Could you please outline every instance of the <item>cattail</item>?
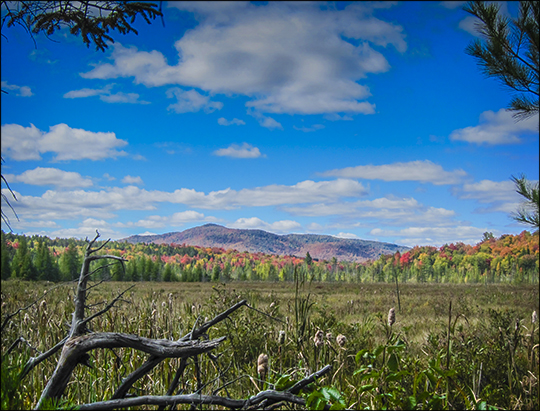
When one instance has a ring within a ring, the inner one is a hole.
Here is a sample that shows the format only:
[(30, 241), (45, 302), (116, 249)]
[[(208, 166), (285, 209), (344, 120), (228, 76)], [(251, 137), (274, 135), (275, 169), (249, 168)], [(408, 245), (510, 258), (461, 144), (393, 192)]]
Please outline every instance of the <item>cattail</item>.
[(532, 314), (532, 316), (531, 320), (533, 324), (537, 322), (538, 320), (537, 313), (535, 309)]
[(39, 307), (40, 311), (45, 311), (47, 308), (47, 304), (45, 300), (44, 300), (40, 303)]
[(264, 354), (260, 354), (257, 361), (257, 371), (261, 379), (264, 380), (268, 372), (268, 355)]
[(164, 310), (167, 306), (167, 304), (164, 300), (162, 303), (162, 307)]
[(333, 336), (331, 332), (330, 332), (329, 331), (326, 335), (326, 337), (329, 343), (330, 341), (331, 343)]
[(324, 344), (324, 334), (322, 330), (318, 330), (313, 338), (315, 346), (318, 347)]
[(395, 310), (396, 309), (392, 308), (389, 310), (388, 317), (388, 325), (391, 326), (395, 323)]
[(341, 347), (343, 348), (344, 347), (347, 340), (346, 336), (339, 334), (336, 338), (337, 344)]
[(280, 330), (279, 333), (278, 341), (280, 345), (284, 344), (285, 340), (285, 337), (286, 335), (284, 330)]

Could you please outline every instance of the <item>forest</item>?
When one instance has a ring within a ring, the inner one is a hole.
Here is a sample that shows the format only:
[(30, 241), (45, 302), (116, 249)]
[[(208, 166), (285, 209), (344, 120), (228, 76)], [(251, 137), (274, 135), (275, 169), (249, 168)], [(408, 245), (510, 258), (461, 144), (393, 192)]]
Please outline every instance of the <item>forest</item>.
[[(110, 264), (101, 260), (102, 268), (96, 269), (91, 280), (188, 282), (267, 281), (294, 281), (295, 269), (301, 271), (310, 281), (363, 283), (368, 282), (457, 283), (490, 283), (533, 284), (539, 282), (539, 232), (522, 231), (519, 235), (503, 235), (496, 239), (491, 233), (485, 233), (483, 239), (475, 245), (460, 243), (446, 244), (440, 247), (428, 246), (416, 246), (407, 252), (383, 255), (377, 259), (362, 263), (339, 261), (335, 258), (328, 260), (316, 260), (309, 256), (287, 256), (259, 253), (240, 252), (232, 249), (198, 247), (184, 244), (133, 244), (115, 241), (108, 242), (102, 250), (103, 253), (118, 256), (128, 261), (124, 264)], [(19, 235), (1, 232), (1, 279), (43, 280), (55, 282), (76, 280), (79, 276), (85, 240), (66, 239)]]

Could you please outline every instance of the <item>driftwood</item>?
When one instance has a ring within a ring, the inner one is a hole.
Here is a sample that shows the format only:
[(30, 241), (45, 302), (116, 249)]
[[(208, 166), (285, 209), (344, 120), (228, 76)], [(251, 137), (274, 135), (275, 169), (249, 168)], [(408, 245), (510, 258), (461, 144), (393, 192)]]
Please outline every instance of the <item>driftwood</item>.
[[(227, 337), (209, 339), (207, 333), (210, 328), (222, 321), (243, 306), (250, 308), (246, 300), (241, 301), (200, 326), (176, 341), (147, 338), (135, 335), (112, 332), (94, 332), (90, 330), (89, 323), (112, 308), (131, 287), (125, 290), (117, 296), (105, 307), (92, 315), (86, 316), (88, 291), (96, 285), (88, 286), (89, 277), (101, 268), (90, 271), (91, 262), (103, 259), (112, 259), (122, 264), (127, 260), (113, 255), (96, 255), (109, 241), (97, 248), (93, 247), (100, 234), (96, 230), (96, 236), (87, 245), (75, 295), (75, 307), (67, 336), (47, 351), (29, 359), (20, 375), (22, 379), (40, 363), (61, 350), (60, 358), (36, 405), (36, 409), (42, 408), (47, 401), (59, 399), (63, 395), (75, 369), (79, 364), (88, 366), (89, 352), (96, 349), (131, 348), (150, 354), (148, 359), (138, 368), (125, 378), (109, 400), (76, 406), (82, 410), (105, 410), (146, 405), (158, 405), (160, 410), (169, 405), (173, 410), (176, 404), (207, 405), (219, 406), (231, 409), (272, 409), (284, 403), (289, 403), (305, 406), (305, 400), (298, 395), (302, 389), (330, 371), (332, 367), (328, 365), (283, 391), (265, 390), (247, 399), (236, 399), (215, 395), (203, 395), (198, 356), (206, 353), (213, 362), (216, 358), (209, 352), (221, 344)], [(126, 398), (134, 383), (147, 374), (159, 364), (167, 358), (181, 358), (180, 364), (166, 394), (153, 396), (149, 395)], [(177, 388), (190, 357), (194, 365), (198, 384), (196, 391), (190, 394), (173, 395)], [(23, 339), (19, 339), (12, 345), (13, 349), (20, 342), (27, 342)]]

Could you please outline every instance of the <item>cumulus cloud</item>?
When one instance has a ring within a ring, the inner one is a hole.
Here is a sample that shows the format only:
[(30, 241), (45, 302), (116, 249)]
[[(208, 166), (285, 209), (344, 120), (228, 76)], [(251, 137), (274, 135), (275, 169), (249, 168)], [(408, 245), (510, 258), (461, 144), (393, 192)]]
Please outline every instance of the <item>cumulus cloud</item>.
[(522, 142), (521, 135), (531, 132), (538, 133), (538, 115), (529, 118), (518, 122), (512, 117), (512, 112), (501, 108), (498, 112), (486, 111), (481, 114), (479, 125), (472, 127), (467, 127), (453, 131), (450, 135), (450, 139), (456, 141), (464, 141), (480, 145), (485, 144), (489, 145), (516, 144)]
[(10, 84), (6, 81), (1, 81), (1, 86), (2, 90), (11, 90), (16, 91), (16, 96), (23, 97), (29, 97), (34, 95), (32, 92), (30, 87), (26, 86), (20, 86), (12, 84)]
[(368, 86), (358, 83), (368, 75), (387, 71), (391, 68), (383, 54), (390, 45), (402, 54), (407, 47), (401, 27), (373, 17), (376, 3), (352, 3), (341, 10), (328, 8), (316, 2), (272, 2), (256, 5), (249, 2), (236, 3), (170, 2), (169, 6), (193, 13), (199, 23), (174, 44), (180, 59), (176, 65), (170, 65), (162, 53), (156, 50), (142, 51), (116, 43), (111, 55), (112, 63), (98, 64), (90, 72), (80, 74), (86, 78), (108, 79), (122, 77), (133, 77), (135, 82), (151, 87), (169, 85), (197, 88), (212, 93), (237, 94), (251, 97), (246, 106), (262, 113), (317, 114), (333, 113), (374, 114), (374, 105), (365, 100), (371, 95)]
[(49, 152), (56, 153), (54, 160), (58, 161), (69, 160), (80, 160), (84, 159), (99, 160), (126, 155), (124, 151), (116, 150), (128, 144), (125, 140), (117, 139), (114, 132), (95, 132), (72, 128), (63, 123), (50, 127), (49, 132), (44, 132), (36, 128), (32, 123), (30, 127), (25, 127), (15, 124), (2, 125), (1, 129), (2, 137), (2, 155), (17, 161), (30, 160), (41, 160), (41, 154)]
[(489, 231), (493, 232), (493, 229), (481, 228), (470, 226), (461, 225), (453, 227), (410, 227), (399, 230), (389, 230), (376, 228), (370, 231), (370, 234), (377, 238), (382, 237), (399, 237), (403, 239), (399, 243), (410, 246), (420, 245), (441, 246), (447, 243), (451, 243), (462, 242), (472, 244), (479, 242), (485, 232)]
[(207, 217), (203, 214), (189, 209), (188, 211), (178, 212), (168, 216), (152, 215), (144, 219), (139, 220), (135, 222), (119, 223), (115, 223), (115, 227), (127, 228), (136, 227), (140, 227), (152, 229), (161, 228), (168, 226), (181, 226), (187, 223), (200, 222), (213, 222), (218, 220), (213, 217)]
[(253, 146), (247, 143), (244, 143), (240, 146), (233, 144), (227, 148), (217, 149), (213, 154), (217, 156), (222, 156), (236, 158), (254, 158), (265, 157), (265, 155), (262, 155), (259, 148)]
[[(40, 196), (23, 195), (17, 192), (17, 213), (27, 219), (35, 219), (58, 220), (80, 218), (114, 218), (116, 212), (124, 210), (155, 210), (159, 203), (183, 204), (187, 206), (208, 209), (232, 209), (242, 207), (254, 207), (277, 206), (288, 204), (298, 204), (315, 202), (334, 201), (342, 197), (357, 197), (367, 194), (366, 189), (356, 181), (339, 179), (341, 180), (316, 182), (307, 180), (291, 186), (279, 185), (272, 185), (236, 191), (228, 189), (206, 193), (184, 188), (178, 189), (171, 192), (155, 190), (150, 191), (131, 185), (124, 187), (113, 187), (97, 191), (75, 190), (66, 191), (48, 190)], [(6, 188), (1, 191), (7, 196), (9, 192)]]
[(331, 176), (362, 179), (379, 179), (385, 181), (416, 181), (424, 183), (431, 183), (435, 185), (456, 184), (460, 183), (467, 175), (465, 171), (458, 169), (450, 172), (443, 169), (443, 167), (428, 160), (422, 161), (414, 161), (405, 163), (401, 162), (383, 165), (377, 165), (358, 166), (332, 170), (321, 173), (324, 176)]
[(9, 182), (20, 182), (31, 185), (43, 186), (46, 185), (53, 185), (62, 188), (88, 187), (93, 185), (92, 179), (84, 178), (78, 173), (65, 171), (55, 168), (48, 168), (38, 167), (32, 170), (28, 170), (18, 175), (5, 175)]
[(293, 215), (308, 217), (334, 217), (347, 226), (351, 225), (360, 220), (369, 224), (382, 222), (386, 225), (393, 226), (401, 226), (411, 224), (419, 226), (452, 226), (456, 225), (455, 219), (456, 215), (455, 211), (443, 208), (425, 206), (413, 198), (396, 198), (391, 196), (372, 200), (364, 200), (348, 202), (344, 201), (338, 201), (304, 205), (300, 206), (283, 206), (283, 210)]
[(122, 93), (124, 92), (111, 93), (111, 90), (114, 84), (110, 84), (100, 89), (93, 89), (85, 88), (77, 90), (73, 90), (65, 93), (63, 97), (72, 99), (79, 98), (85, 98), (89, 97), (98, 96), (103, 101), (109, 103), (119, 103), (142, 104), (151, 104), (147, 101), (139, 100), (139, 94), (135, 93)]
[[(460, 188), (454, 188), (452, 191), (454, 195), (461, 199), (472, 199), (484, 204), (488, 204), (487, 207), (475, 210), (480, 213), (499, 212), (509, 213), (514, 212), (518, 209), (522, 198), (515, 190), (515, 185), (511, 180), (498, 182), (489, 180), (482, 180), (480, 182), (465, 184)], [(536, 183), (534, 180), (532, 183)]]
[(168, 106), (168, 110), (172, 110), (177, 113), (196, 112), (202, 109), (208, 113), (219, 110), (223, 107), (223, 103), (215, 101), (211, 101), (209, 97), (201, 94), (195, 90), (190, 90), (186, 91), (179, 88), (172, 88), (166, 91), (167, 97), (171, 98), (175, 97), (177, 99), (177, 103), (172, 104)]
[(122, 179), (122, 183), (127, 184), (131, 184), (142, 185), (144, 184), (142, 178), (139, 176), (133, 176), (127, 175)]
[(259, 229), (271, 232), (278, 233), (289, 233), (295, 230), (301, 230), (302, 228), (301, 224), (295, 221), (289, 220), (284, 220), (278, 221), (271, 223), (266, 222), (256, 217), (251, 217), (249, 218), (241, 218), (230, 224), (229, 226), (233, 228), (244, 229)]
[(236, 125), (245, 125), (246, 123), (242, 120), (235, 118), (229, 121), (222, 117), (218, 119), (218, 124), (223, 126)]

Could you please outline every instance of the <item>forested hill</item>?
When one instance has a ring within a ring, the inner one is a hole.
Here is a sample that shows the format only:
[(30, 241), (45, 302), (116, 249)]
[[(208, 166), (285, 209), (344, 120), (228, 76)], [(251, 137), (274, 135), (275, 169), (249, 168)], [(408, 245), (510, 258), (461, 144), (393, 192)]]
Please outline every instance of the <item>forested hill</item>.
[(180, 232), (175, 232), (158, 235), (135, 235), (122, 240), (130, 243), (185, 244), (192, 246), (209, 247), (215, 247), (227, 249), (232, 249), (242, 252), (259, 253), (282, 255), (292, 255), (303, 257), (309, 252), (313, 259), (329, 260), (334, 257), (339, 261), (362, 262), (375, 259), (384, 254), (393, 254), (398, 251), (403, 252), (407, 251), (409, 247), (399, 246), (394, 244), (356, 239), (347, 239), (324, 235), (300, 234), (278, 235), (261, 230), (233, 229), (214, 224), (207, 224), (202, 226), (193, 228)]
[[(121, 256), (126, 260), (125, 267), (120, 264), (110, 264), (105, 260), (100, 260), (92, 278), (96, 280), (139, 281), (293, 281), (296, 275), (305, 275), (315, 281), (376, 282), (429, 282), (508, 283), (539, 283), (539, 233), (522, 232), (518, 235), (504, 235), (498, 238), (488, 235), (475, 246), (461, 243), (447, 244), (441, 247), (417, 246), (404, 252), (397, 251), (366, 262), (338, 261), (336, 257), (315, 261), (308, 257), (244, 252), (226, 248), (190, 246), (183, 244), (132, 243), (117, 241), (98, 241), (102, 254)], [(11, 279), (62, 281), (70, 281), (78, 278), (87, 241), (82, 240), (19, 235), (1, 231), (1, 280)]]

